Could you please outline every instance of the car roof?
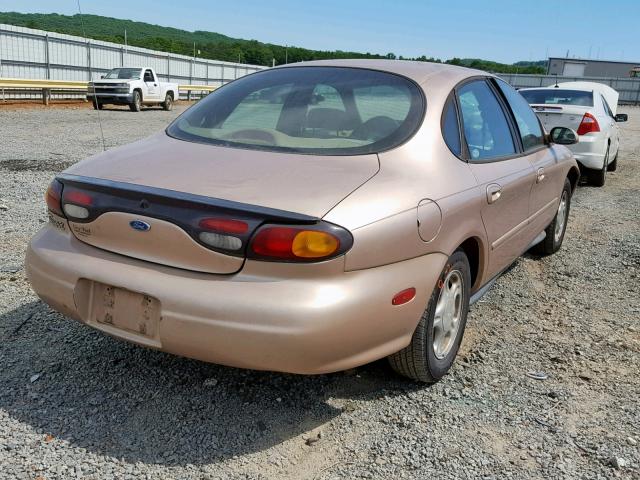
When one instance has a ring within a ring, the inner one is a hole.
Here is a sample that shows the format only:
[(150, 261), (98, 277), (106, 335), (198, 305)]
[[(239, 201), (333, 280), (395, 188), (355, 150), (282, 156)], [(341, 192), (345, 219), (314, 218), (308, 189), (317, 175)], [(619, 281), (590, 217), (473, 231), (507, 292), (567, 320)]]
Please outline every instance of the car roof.
[(381, 59), (342, 59), (338, 60), (322, 60), (301, 62), (283, 65), (274, 68), (283, 68), (313, 66), (328, 66), (352, 68), (361, 68), (381, 71), (398, 74), (409, 78), (418, 83), (422, 83), (429, 78), (437, 75), (443, 77), (448, 77), (453, 81), (459, 81), (467, 77), (478, 76), (494, 76), (487, 72), (454, 65), (431, 62)]

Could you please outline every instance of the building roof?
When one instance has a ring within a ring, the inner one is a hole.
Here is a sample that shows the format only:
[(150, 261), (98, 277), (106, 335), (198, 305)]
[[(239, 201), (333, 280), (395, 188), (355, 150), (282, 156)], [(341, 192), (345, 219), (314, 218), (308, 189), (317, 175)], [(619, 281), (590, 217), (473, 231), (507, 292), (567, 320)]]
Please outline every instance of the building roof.
[(577, 58), (557, 57), (549, 57), (548, 61), (555, 60), (571, 61), (584, 62), (588, 62), (595, 63), (593, 62), (606, 63), (629, 64), (640, 65), (640, 62), (628, 61), (612, 60), (592, 59)]

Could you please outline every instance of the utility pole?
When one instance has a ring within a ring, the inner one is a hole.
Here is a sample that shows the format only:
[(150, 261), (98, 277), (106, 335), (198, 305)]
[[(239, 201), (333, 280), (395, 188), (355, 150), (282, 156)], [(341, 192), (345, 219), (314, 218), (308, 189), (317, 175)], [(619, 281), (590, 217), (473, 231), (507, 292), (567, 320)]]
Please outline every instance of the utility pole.
[(288, 47), (289, 46), (285, 45), (285, 64), (289, 63), (288, 62)]

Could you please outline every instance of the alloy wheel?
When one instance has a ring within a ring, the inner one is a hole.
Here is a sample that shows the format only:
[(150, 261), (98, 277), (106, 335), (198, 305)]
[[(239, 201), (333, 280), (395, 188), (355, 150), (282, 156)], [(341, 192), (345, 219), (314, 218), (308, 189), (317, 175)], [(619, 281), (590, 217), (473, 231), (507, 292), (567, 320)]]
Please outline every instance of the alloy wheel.
[(446, 357), (453, 348), (458, 332), (460, 326), (462, 315), (463, 291), (464, 285), (462, 275), (458, 270), (452, 270), (447, 275), (444, 280), (436, 306), (433, 324), (433, 348), (435, 356), (440, 360)]

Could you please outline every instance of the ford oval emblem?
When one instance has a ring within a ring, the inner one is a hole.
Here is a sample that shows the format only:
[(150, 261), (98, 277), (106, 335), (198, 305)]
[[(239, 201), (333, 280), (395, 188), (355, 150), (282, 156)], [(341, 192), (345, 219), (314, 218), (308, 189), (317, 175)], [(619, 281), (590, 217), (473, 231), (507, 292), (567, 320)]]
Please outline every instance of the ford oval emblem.
[(139, 220), (134, 220), (129, 223), (131, 227), (132, 228), (139, 231), (146, 231), (150, 230), (151, 226), (147, 223), (143, 221)]

